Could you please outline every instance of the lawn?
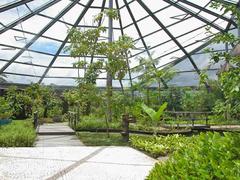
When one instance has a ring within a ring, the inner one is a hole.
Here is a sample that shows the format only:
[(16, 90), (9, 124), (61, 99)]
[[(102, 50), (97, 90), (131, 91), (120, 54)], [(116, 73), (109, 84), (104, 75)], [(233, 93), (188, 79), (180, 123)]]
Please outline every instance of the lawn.
[(85, 145), (90, 146), (127, 146), (130, 144), (128, 143), (123, 141), (120, 133), (110, 133), (110, 137), (108, 139), (107, 134), (108, 133), (101, 133), (83, 132), (78, 132), (77, 135), (79, 138)]

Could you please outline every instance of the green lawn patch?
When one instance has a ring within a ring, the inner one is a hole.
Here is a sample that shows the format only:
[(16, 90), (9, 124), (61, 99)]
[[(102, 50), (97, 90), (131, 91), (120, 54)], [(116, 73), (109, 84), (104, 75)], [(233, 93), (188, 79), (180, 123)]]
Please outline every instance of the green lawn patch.
[(35, 130), (33, 127), (32, 121), (30, 120), (15, 120), (11, 122), (13, 123), (7, 124), (9, 125), (0, 126), (0, 147), (30, 147), (34, 144), (36, 136)]
[(83, 132), (78, 132), (77, 135), (79, 138), (85, 145), (90, 146), (126, 146), (130, 144), (126, 142), (123, 142), (122, 137), (120, 133), (110, 133), (110, 137), (108, 139), (107, 134), (108, 133), (101, 133)]

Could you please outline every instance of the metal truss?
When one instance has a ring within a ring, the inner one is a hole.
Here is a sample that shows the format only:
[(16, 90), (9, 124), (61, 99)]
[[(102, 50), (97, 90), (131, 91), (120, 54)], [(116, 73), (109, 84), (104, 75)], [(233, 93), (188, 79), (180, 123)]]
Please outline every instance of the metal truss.
[[(47, 69), (46, 69), (38, 83), (42, 83), (43, 80), (54, 63), (60, 53), (63, 49), (69, 38), (69, 33), (59, 48), (57, 52), (52, 60), (49, 65)], [(86, 7), (85, 8), (81, 13), (77, 20), (76, 21), (73, 26), (73, 28), (76, 27), (83, 18), (87, 11), (90, 7), (94, 0), (89, 0)], [(60, 17), (56, 19), (62, 18)], [(76, 3), (75, 1), (74, 4)]]
[(14, 1), (10, 3), (7, 3), (7, 4), (0, 7), (0, 13), (8, 10), (19, 6), (22, 5), (27, 5), (25, 4), (34, 0), (16, 0), (18, 1)]
[(13, 58), (0, 69), (0, 74), (2, 74), (6, 68), (8, 68), (11, 64), (13, 62), (27, 49), (37, 40), (38, 40), (38, 38), (48, 30), (57, 20), (58, 19), (60, 18), (69, 11), (72, 7), (76, 5), (77, 1), (70, 3), (63, 11), (62, 11), (57, 15), (56, 19), (53, 20), (48, 23), (34, 38), (24, 46), (24, 48), (17, 53)]
[[(199, 74), (201, 73), (191, 56), (209, 45), (211, 41), (207, 42), (190, 52), (186, 52), (186, 48), (195, 44), (196, 42), (191, 43), (183, 46), (177, 39), (207, 26), (208, 25), (222, 33), (231, 30), (231, 26), (238, 27), (237, 23), (233, 19), (217, 13), (208, 9), (207, 7), (211, 1), (218, 1), (216, 0), (209, 0), (209, 3), (203, 7), (190, 1), (180, 0), (164, 0), (168, 5), (156, 11), (151, 11), (149, 7), (141, 0), (130, 0), (132, 1), (123, 0), (124, 4), (120, 8), (118, 0), (115, 0), (115, 4), (119, 14), (119, 24), (120, 28), (111, 26), (111, 30), (119, 30), (123, 36), (125, 29), (134, 26), (138, 34), (139, 38), (135, 39), (134, 42), (141, 41), (144, 47), (143, 50), (130, 56), (126, 53), (129, 77), (122, 80), (129, 80), (132, 87), (133, 80), (143, 75), (140, 75), (133, 78), (131, 72), (137, 67), (145, 64), (140, 64), (130, 69), (129, 59), (133, 58), (146, 52), (150, 59), (152, 59), (150, 51), (151, 50), (172, 41), (175, 43), (178, 49), (167, 52), (154, 59), (160, 59), (175, 52), (180, 51), (184, 52), (184, 56), (180, 57), (176, 60), (165, 64), (157, 68), (153, 62), (153, 65), (156, 69), (168, 67), (169, 68), (176, 65), (184, 60), (188, 59), (191, 63), (195, 71), (183, 71), (177, 73), (195, 72)], [(33, 10), (29, 9), (28, 4), (26, 4), (34, 0), (16, 0), (0, 7), (0, 13), (10, 10), (19, 6), (24, 5), (31, 11), (27, 14), (6, 25), (1, 22), (0, 34), (4, 33), (9, 30), (25, 33), (33, 36), (32, 40), (26, 43), (24, 47), (16, 47), (12, 45), (0, 44), (4, 48), (8, 48), (19, 51), (9, 60), (1, 59), (0, 60), (7, 63), (0, 69), (0, 74), (4, 74), (39, 78), (39, 83), (41, 83), (45, 77), (47, 79), (54, 78), (74, 79), (78, 77), (47, 76), (50, 68), (69, 69), (77, 69), (73, 67), (52, 66), (58, 57), (70, 57), (70, 55), (61, 54), (62, 51), (69, 39), (69, 35), (67, 35), (65, 39), (61, 40), (56, 38), (43, 35), (45, 32), (57, 22), (64, 23), (71, 28), (75, 27), (84, 28), (96, 28), (100, 26), (102, 20), (100, 20), (96, 26), (92, 25), (79, 25), (80, 22), (90, 8), (93, 9), (99, 9), (101, 12), (105, 9), (109, 9), (109, 7), (105, 7), (106, 0), (102, 0), (102, 6), (92, 6), (93, 0), (89, 0), (85, 5), (79, 0), (72, 0), (70, 4), (65, 7), (55, 18), (41, 13), (43, 11), (62, 0), (52, 0), (41, 6)], [(14, 28), (19, 24), (36, 15), (50, 19), (50, 22), (37, 33), (30, 32), (26, 30)], [(183, 18), (176, 19), (178, 21), (166, 26), (157, 18), (156, 14), (170, 7), (174, 7), (182, 11), (187, 15)], [(206, 24), (194, 29), (177, 36), (175, 36), (167, 29), (191, 18), (195, 18)], [(18, 58), (26, 51), (42, 54), (51, 57), (50, 65), (44, 65), (17, 61)], [(56, 42), (61, 43), (56, 53), (50, 53), (29, 49), (39, 38), (45, 38)], [(7, 69), (12, 63), (26, 65), (45, 69), (44, 73), (41, 75), (24, 74), (6, 71)], [(143, 35), (141, 30), (138, 25), (139, 22), (150, 17), (159, 25), (159, 29), (147, 34)], [(70, 11), (77, 4), (84, 7), (80, 15), (74, 24), (65, 21), (61, 19), (66, 13)], [(164, 31), (169, 37), (169, 39), (150, 47), (146, 43), (145, 38), (161, 31)], [(139, 19), (135, 19), (133, 12), (129, 5), (134, 2), (137, 2), (148, 14)], [(121, 10), (126, 8), (130, 16), (132, 22), (130, 24), (123, 26)], [(216, 23), (217, 20), (222, 20), (228, 22), (227, 28), (223, 28)], [(216, 18), (212, 21), (200, 15), (200, 12), (204, 12)], [(107, 58), (93, 55), (92, 55), (84, 57), (90, 58), (90, 62), (93, 62), (93, 58)], [(237, 5), (239, 8), (240, 1), (236, 4), (225, 0), (224, 3), (232, 5)], [(199, 12), (192, 12), (191, 7), (199, 10)], [(162, 83), (167, 87), (167, 84), (161, 78)], [(98, 78), (96, 79), (107, 80), (107, 78)], [(205, 87), (208, 87), (207, 83)]]

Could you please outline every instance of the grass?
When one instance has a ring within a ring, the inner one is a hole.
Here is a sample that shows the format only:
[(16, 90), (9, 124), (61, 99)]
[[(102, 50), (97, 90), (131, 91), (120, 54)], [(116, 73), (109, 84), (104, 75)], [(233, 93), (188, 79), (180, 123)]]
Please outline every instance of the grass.
[[(84, 116), (77, 125), (77, 130), (91, 130), (102, 129), (106, 129), (107, 127), (106, 122), (105, 124), (105, 119), (101, 118), (97, 118), (93, 116)], [(121, 123), (119, 122), (112, 121), (114, 122), (109, 123), (109, 128), (112, 129), (120, 129), (121, 127)]]
[(78, 132), (77, 135), (79, 138), (85, 145), (90, 146), (127, 146), (130, 144), (127, 142), (123, 142), (122, 137), (120, 133), (110, 133), (110, 138), (107, 137), (107, 133), (101, 133), (83, 132)]
[(1, 126), (0, 127), (0, 147), (30, 147), (34, 144), (36, 136), (35, 130), (33, 127), (32, 121), (30, 120), (14, 120), (13, 122), (7, 125)]

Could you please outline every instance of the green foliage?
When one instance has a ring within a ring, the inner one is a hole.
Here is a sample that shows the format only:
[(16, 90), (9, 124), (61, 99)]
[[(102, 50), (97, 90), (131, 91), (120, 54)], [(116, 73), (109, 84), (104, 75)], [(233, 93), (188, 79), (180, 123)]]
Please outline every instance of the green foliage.
[(75, 89), (65, 91), (63, 94), (64, 98), (68, 103), (72, 109), (72, 111), (78, 111), (78, 108), (81, 114), (86, 115), (90, 113), (93, 108), (99, 106), (99, 104), (101, 104), (102, 99), (99, 93), (99, 91), (95, 85), (90, 83), (83, 83), (82, 85)]
[(31, 116), (34, 111), (38, 111), (40, 116), (44, 116), (45, 117), (50, 116), (50, 112), (51, 112), (51, 116), (55, 116), (54, 111), (56, 112), (56, 109), (58, 109), (58, 115), (61, 110), (60, 106), (61, 102), (51, 87), (41, 86), (38, 84), (31, 84), (30, 86), (25, 89), (17, 89), (17, 87), (13, 86), (9, 87), (7, 91), (6, 98), (13, 112), (13, 116), (16, 118), (23, 118), (23, 119)]
[(217, 99), (217, 95), (213, 92), (209, 93), (204, 86), (201, 89), (197, 90), (186, 89), (182, 96), (181, 100), (182, 110), (187, 111), (194, 111), (198, 112), (203, 111), (211, 111), (212, 108), (215, 104)]
[(0, 97), (0, 119), (7, 119), (11, 117), (12, 115), (12, 110), (8, 102), (4, 97)]
[(9, 103), (10, 106), (13, 111), (13, 116), (15, 116), (15, 118), (25, 118), (31, 115), (32, 100), (30, 96), (25, 91), (21, 90), (17, 90), (17, 87), (13, 86), (12, 86), (8, 88), (6, 98)]
[(6, 125), (0, 128), (0, 147), (28, 147), (33, 146), (36, 136), (35, 129), (33, 128), (32, 121), (28, 120), (17, 120), (10, 123), (12, 124)]
[(164, 156), (168, 155), (173, 152), (181, 148), (186, 146), (191, 140), (191, 138), (179, 135), (170, 135), (166, 136), (131, 136), (130, 140), (131, 144), (133, 147), (146, 152), (151, 155), (151, 156), (156, 158), (160, 156)]
[(194, 141), (190, 141), (187, 145), (182, 148), (178, 149), (166, 162), (162, 163), (157, 163), (154, 168), (151, 172), (147, 179), (151, 180), (160, 179), (158, 180), (175, 179), (227, 179), (239, 179), (240, 175), (240, 157), (240, 147), (239, 140), (240, 142), (240, 137), (238, 133), (224, 133), (224, 136), (222, 136), (218, 133), (203, 133), (196, 137)]
[(144, 87), (149, 86), (154, 83), (158, 83), (160, 87), (161, 78), (162, 79), (163, 79), (165, 83), (169, 82), (176, 74), (176, 71), (173, 69), (157, 69), (154, 65), (154, 64), (158, 64), (158, 60), (156, 60), (149, 58), (144, 58), (140, 57), (139, 59), (140, 65), (133, 70), (136, 72), (140, 72), (144, 74), (141, 76), (140, 77), (140, 85)]
[(156, 111), (149, 107), (143, 103), (142, 106), (142, 108), (144, 111), (145, 112), (148, 114), (152, 121), (159, 121), (164, 112), (164, 111), (167, 107), (167, 102), (163, 103), (159, 108), (158, 111)]
[[(218, 74), (222, 92), (223, 92), (224, 96), (224, 104), (226, 111), (222, 111), (222, 116), (225, 116), (225, 118), (240, 118), (240, 90), (240, 58), (239, 54), (235, 54), (235, 47), (231, 52), (221, 51), (217, 51), (211, 52), (215, 49), (208, 49), (207, 51), (211, 53), (211, 58), (214, 64), (220, 61), (224, 61), (225, 63), (222, 67)], [(224, 2), (220, 0), (216, 2), (213, 1), (210, 6), (215, 9), (220, 10), (224, 10), (224, 14), (227, 13), (232, 14), (235, 18), (234, 20), (240, 25), (240, 12), (238, 7), (234, 5), (224, 3)], [(238, 48), (240, 40), (238, 36), (230, 32), (219, 33), (214, 36), (213, 43), (219, 44), (219, 43), (232, 45)], [(218, 112), (219, 112), (225, 108), (221, 108), (217, 103), (215, 109), (219, 109)], [(211, 30), (211, 28), (207, 29), (210, 34), (215, 34)]]
[[(108, 77), (114, 78), (119, 80), (122, 88), (122, 92), (124, 92), (122, 81), (128, 70), (127, 57), (129, 50), (134, 47), (133, 39), (126, 35), (121, 36), (116, 40), (111, 42), (103, 41), (101, 36), (106, 32), (106, 28), (102, 26), (104, 19), (106, 16), (114, 20), (118, 19), (119, 12), (114, 9), (109, 9), (100, 13), (95, 17), (94, 22), (95, 24), (97, 21), (97, 28), (84, 31), (74, 28), (69, 31), (69, 35), (70, 45), (64, 49), (67, 51), (70, 51), (70, 55), (73, 57), (90, 56), (96, 55), (105, 57), (109, 60), (105, 61), (102, 59), (98, 64), (92, 62), (88, 65), (82, 61), (77, 66), (78, 68), (83, 67), (87, 69), (83, 79), (86, 81), (78, 80), (79, 88), (89, 84), (95, 85), (97, 76), (102, 72), (100, 69), (104, 69), (107, 73)], [(111, 107), (112, 107), (111, 101), (112, 91), (111, 83), (107, 82), (107, 91), (106, 95), (107, 97), (106, 101), (107, 101), (108, 116), (108, 120), (112, 119)], [(82, 91), (82, 89), (79, 89), (78, 97), (78, 104), (81, 104), (81, 101), (84, 96), (83, 94), (86, 93), (85, 97), (90, 97), (90, 94), (86, 91)], [(86, 114), (90, 114), (90, 106), (92, 102), (91, 100), (85, 98), (84, 107), (86, 104)]]

